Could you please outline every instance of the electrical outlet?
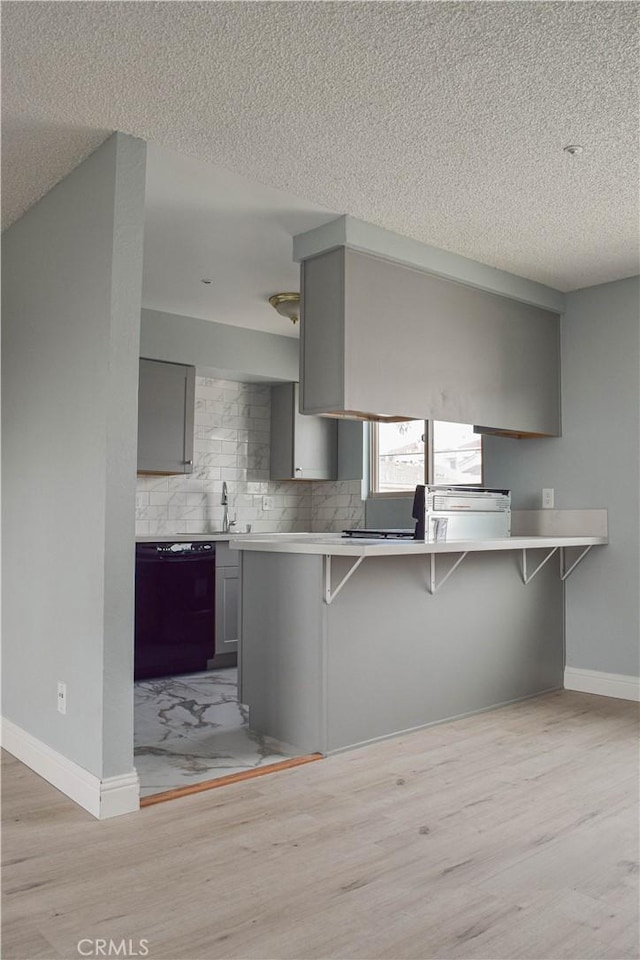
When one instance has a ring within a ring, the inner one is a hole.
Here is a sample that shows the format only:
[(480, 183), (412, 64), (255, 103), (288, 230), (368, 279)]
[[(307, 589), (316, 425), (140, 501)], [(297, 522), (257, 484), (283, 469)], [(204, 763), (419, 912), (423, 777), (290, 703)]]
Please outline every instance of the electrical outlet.
[(66, 714), (66, 683), (58, 680), (57, 689), (57, 710), (62, 714)]
[(273, 497), (269, 496), (262, 496), (262, 511), (274, 510), (274, 502)]
[(542, 509), (553, 509), (554, 505), (554, 488), (543, 488), (542, 493)]

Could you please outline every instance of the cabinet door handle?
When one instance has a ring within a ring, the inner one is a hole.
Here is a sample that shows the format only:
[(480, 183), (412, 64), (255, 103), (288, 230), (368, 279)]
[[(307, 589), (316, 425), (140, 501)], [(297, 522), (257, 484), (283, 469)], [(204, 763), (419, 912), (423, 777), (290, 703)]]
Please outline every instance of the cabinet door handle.
[(187, 460), (184, 460), (183, 463), (185, 465), (191, 465), (193, 464), (193, 460), (191, 459)]
[(302, 468), (298, 467), (294, 469), (296, 473), (300, 473), (302, 472)]

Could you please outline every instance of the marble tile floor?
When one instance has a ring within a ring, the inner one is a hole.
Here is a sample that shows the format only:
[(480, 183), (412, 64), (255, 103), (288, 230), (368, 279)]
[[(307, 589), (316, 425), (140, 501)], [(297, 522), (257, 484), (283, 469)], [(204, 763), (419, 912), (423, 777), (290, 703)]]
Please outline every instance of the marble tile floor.
[(134, 683), (134, 761), (140, 780), (140, 798), (269, 765), (300, 754), (298, 750), (250, 731), (248, 724), (248, 708), (237, 700), (237, 669), (231, 668), (204, 673), (142, 681)]

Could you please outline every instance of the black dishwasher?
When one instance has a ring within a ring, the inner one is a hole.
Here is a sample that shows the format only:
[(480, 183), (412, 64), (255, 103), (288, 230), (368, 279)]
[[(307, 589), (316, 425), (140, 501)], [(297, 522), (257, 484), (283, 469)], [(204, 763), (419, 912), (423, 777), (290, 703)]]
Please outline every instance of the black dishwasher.
[(134, 679), (139, 680), (207, 670), (207, 662), (215, 656), (215, 542), (146, 542), (136, 544), (135, 601), (135, 656)]

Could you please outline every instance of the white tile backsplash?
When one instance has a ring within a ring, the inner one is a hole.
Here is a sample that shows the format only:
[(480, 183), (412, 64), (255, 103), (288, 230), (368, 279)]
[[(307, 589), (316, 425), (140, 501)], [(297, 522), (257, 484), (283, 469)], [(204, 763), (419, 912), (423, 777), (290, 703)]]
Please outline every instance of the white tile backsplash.
[[(204, 533), (222, 528), (223, 508), (220, 502), (223, 480), (227, 482), (229, 495), (229, 517), (237, 519), (236, 529), (243, 532), (249, 523), (253, 532), (335, 531), (364, 524), (364, 504), (361, 498), (359, 481), (329, 482), (269, 481), (270, 430), (270, 388), (263, 385), (196, 377), (194, 472), (187, 476), (155, 477), (138, 477), (136, 503), (136, 536), (169, 536), (180, 533)], [(262, 511), (262, 498), (265, 494), (273, 498), (274, 510)]]
[(334, 482), (312, 483), (312, 532), (338, 532), (344, 529), (364, 527), (364, 502), (361, 497), (361, 481), (332, 481)]

